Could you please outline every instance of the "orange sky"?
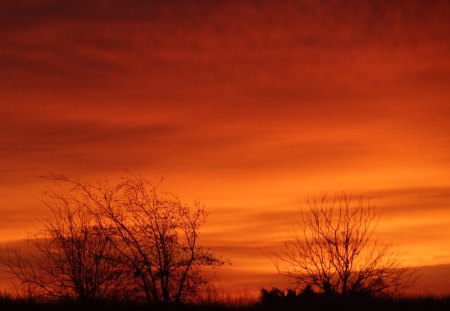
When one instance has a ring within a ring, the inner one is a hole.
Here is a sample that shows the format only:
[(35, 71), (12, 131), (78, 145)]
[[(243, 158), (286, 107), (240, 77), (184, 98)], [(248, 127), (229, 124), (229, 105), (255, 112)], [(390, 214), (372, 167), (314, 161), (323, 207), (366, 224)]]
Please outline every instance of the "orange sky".
[(211, 214), (204, 228), (204, 243), (234, 263), (222, 272), (223, 282), (241, 288), (258, 288), (266, 275), (276, 273), (267, 253), (274, 251), (286, 239), (307, 196), (324, 191), (348, 190), (371, 198), (384, 212), (378, 236), (398, 246), (407, 265), (450, 264), (450, 1), (182, 1), (65, 1), (1, 0), (0, 8), (0, 240), (5, 241), (25, 237), (44, 208), (40, 201), (43, 182), (37, 177), (53, 171), (80, 178), (117, 177), (130, 170), (155, 181), (164, 176), (163, 187), (189, 202), (199, 198)]

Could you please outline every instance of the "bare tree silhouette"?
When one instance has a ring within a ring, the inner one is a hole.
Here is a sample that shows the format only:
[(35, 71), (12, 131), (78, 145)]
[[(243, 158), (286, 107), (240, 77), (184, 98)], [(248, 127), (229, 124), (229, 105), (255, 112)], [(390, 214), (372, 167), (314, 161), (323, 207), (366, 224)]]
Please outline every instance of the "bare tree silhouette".
[(165, 303), (186, 301), (196, 297), (208, 280), (201, 275), (202, 267), (223, 265), (223, 261), (199, 245), (200, 226), (205, 222), (207, 215), (203, 207), (197, 202), (192, 206), (182, 204), (175, 196), (161, 192), (144, 179), (136, 176), (128, 176), (113, 184), (106, 180), (93, 183), (83, 182), (62, 176), (52, 175), (46, 178), (53, 182), (51, 189), (46, 194), (45, 202), (50, 210), (50, 216), (45, 222), (44, 229), (32, 243), (38, 251), (38, 256), (23, 256), (18, 252), (10, 252), (6, 262), (11, 271), (21, 280), (24, 285), (31, 286), (50, 296), (67, 297), (83, 300), (123, 296), (133, 290), (135, 298), (141, 296), (149, 302)]
[(291, 240), (286, 243), (284, 252), (276, 258), (275, 262), (278, 270), (281, 274), (294, 279), (298, 285), (307, 286), (324, 293), (346, 295), (357, 293), (363, 293), (373, 295), (391, 294), (411, 285), (413, 281), (413, 275), (405, 269), (401, 268), (398, 256), (390, 247), (375, 240), (373, 236), (380, 217), (370, 203), (362, 199), (354, 200), (351, 194), (343, 193), (330, 197), (326, 195), (307, 201), (309, 211), (301, 211), (300, 230), (295, 231)]
[(126, 276), (117, 266), (115, 260), (117, 253), (111, 240), (103, 234), (95, 224), (96, 219), (85, 207), (86, 201), (77, 197), (72, 188), (57, 191), (47, 191), (44, 203), (49, 207), (49, 213), (42, 225), (42, 229), (32, 238), (27, 241), (29, 250), (9, 249), (4, 262), (12, 273), (19, 279), (28, 292), (34, 295), (43, 295), (51, 297), (68, 298), (82, 301), (86, 301), (116, 297), (121, 297), (125, 294)]
[(148, 302), (177, 302), (189, 300), (196, 296), (200, 288), (205, 285), (207, 280), (201, 276), (201, 267), (210, 266), (219, 266), (224, 263), (209, 251), (201, 247), (198, 240), (200, 227), (205, 221), (207, 214), (202, 206), (197, 201), (192, 207), (181, 203), (175, 196), (165, 193), (159, 193), (158, 188), (141, 178), (136, 177), (124, 179), (120, 186), (122, 194), (119, 204), (97, 205), (94, 212), (98, 217), (98, 224), (108, 233), (121, 241), (116, 248), (121, 251), (122, 264), (132, 271), (135, 279), (138, 280)]

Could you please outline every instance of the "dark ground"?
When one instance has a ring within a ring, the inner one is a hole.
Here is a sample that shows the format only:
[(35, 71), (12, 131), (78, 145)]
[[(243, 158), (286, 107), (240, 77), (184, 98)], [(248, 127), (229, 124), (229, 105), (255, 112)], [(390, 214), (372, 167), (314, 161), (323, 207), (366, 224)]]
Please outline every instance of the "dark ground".
[(345, 298), (317, 296), (317, 297), (302, 298), (260, 302), (243, 306), (221, 303), (192, 304), (180, 305), (153, 305), (132, 303), (114, 302), (101, 302), (86, 304), (71, 302), (39, 302), (28, 300), (13, 299), (6, 297), (0, 298), (0, 310), (68, 310), (66, 311), (77, 310), (88, 311), (92, 310), (107, 311), (131, 310), (182, 311), (202, 311), (211, 310), (224, 311), (231, 310), (254, 311), (277, 310), (312, 310), (316, 311), (325, 310), (360, 310), (364, 311), (379, 310), (407, 310), (411, 311), (418, 310), (450, 310), (450, 297), (439, 298), (435, 297), (407, 298), (383, 298), (349, 297)]

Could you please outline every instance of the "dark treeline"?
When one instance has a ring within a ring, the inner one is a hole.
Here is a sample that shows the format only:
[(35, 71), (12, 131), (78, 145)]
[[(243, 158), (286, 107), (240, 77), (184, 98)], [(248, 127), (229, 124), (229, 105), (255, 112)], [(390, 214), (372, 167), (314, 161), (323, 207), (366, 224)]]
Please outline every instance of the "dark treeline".
[(361, 198), (355, 200), (350, 193), (340, 193), (333, 196), (324, 195), (307, 200), (308, 209), (301, 211), (299, 225), (281, 251), (273, 258), (279, 273), (291, 279), (295, 285), (292, 289), (262, 289), (258, 300), (232, 301), (210, 296), (214, 288), (203, 275), (204, 269), (223, 265), (225, 261), (199, 244), (200, 229), (207, 216), (205, 209), (198, 201), (188, 206), (171, 194), (160, 192), (158, 188), (139, 176), (128, 176), (114, 183), (108, 181), (84, 182), (62, 176), (52, 175), (46, 178), (52, 183), (45, 193), (43, 201), (50, 212), (41, 224), (41, 230), (28, 240), (26, 249), (8, 249), (0, 255), (1, 263), (16, 277), (18, 291), (14, 296), (0, 295), (0, 310), (27, 310), (262, 310), (450, 310), (450, 298), (414, 298), (402, 296), (403, 291), (414, 284), (416, 278), (411, 269), (402, 268), (399, 258), (390, 247), (374, 239), (374, 233), (380, 218), (370, 202)]

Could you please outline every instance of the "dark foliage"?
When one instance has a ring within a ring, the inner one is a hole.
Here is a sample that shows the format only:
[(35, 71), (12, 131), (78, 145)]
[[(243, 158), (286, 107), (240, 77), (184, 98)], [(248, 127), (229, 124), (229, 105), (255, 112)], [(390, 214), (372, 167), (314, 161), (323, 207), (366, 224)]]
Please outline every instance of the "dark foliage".
[(273, 288), (269, 290), (263, 288), (261, 291), (261, 304), (253, 306), (254, 310), (309, 310), (313, 311), (324, 310), (375, 310), (406, 310), (410, 311), (419, 310), (450, 310), (450, 297), (407, 297), (397, 298), (385, 296), (381, 297), (360, 294), (356, 294), (345, 296), (334, 294), (315, 293), (311, 287), (307, 286), (301, 291), (297, 291), (292, 289), (282, 290), (278, 288)]

